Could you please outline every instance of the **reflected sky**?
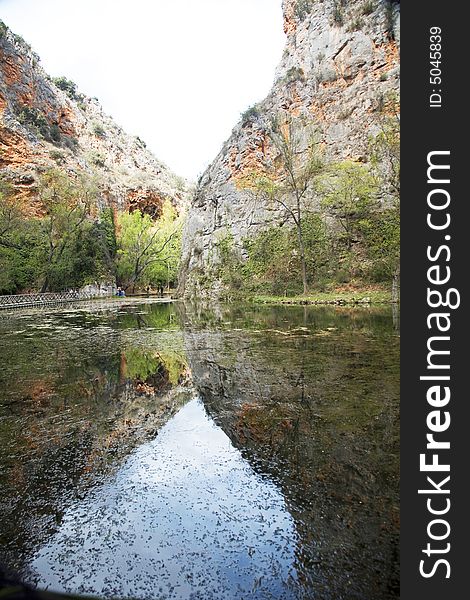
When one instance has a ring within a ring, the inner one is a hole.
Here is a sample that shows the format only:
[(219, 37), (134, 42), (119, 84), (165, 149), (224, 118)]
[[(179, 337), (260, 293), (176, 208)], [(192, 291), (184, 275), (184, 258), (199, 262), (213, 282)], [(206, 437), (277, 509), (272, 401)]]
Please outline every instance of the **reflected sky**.
[(279, 490), (268, 480), (255, 473), (226, 435), (207, 415), (201, 401), (193, 398), (166, 424), (155, 439), (136, 450), (108, 483), (92, 490), (85, 500), (69, 508), (65, 513), (59, 530), (37, 554), (32, 562), (33, 577), (39, 586), (59, 591), (77, 591), (90, 594), (146, 598), (289, 598), (295, 596), (289, 586), (297, 578), (293, 567), (296, 536), (294, 524)]
[(208, 308), (125, 299), (38, 311), (20, 311), (0, 315), (0, 340), (0, 562), (23, 578), (50, 589), (95, 594), (104, 598), (163, 598), (315, 600), (393, 600), (399, 596), (398, 533), (399, 338), (389, 308), (280, 307), (237, 305)]

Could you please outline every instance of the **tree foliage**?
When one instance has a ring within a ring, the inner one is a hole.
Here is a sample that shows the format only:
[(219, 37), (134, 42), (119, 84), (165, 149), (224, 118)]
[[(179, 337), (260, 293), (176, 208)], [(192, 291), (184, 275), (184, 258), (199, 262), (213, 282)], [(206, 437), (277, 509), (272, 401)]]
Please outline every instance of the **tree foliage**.
[(311, 207), (312, 197), (310, 193), (318, 176), (323, 170), (324, 164), (321, 154), (319, 141), (315, 130), (300, 118), (295, 118), (287, 114), (280, 114), (272, 122), (267, 134), (276, 153), (274, 161), (266, 161), (261, 172), (251, 172), (241, 185), (262, 197), (270, 204), (278, 205), (285, 213), (285, 217), (295, 226), (301, 270), (303, 293), (308, 293), (308, 269), (306, 261), (306, 253), (302, 222)]
[(39, 222), (40, 238), (41, 242), (38, 246), (38, 251), (41, 256), (43, 282), (41, 291), (68, 285), (75, 283), (75, 275), (78, 269), (84, 268), (85, 273), (89, 263), (93, 258), (94, 252), (92, 234), (93, 227), (90, 217), (90, 211), (92, 204), (96, 202), (98, 193), (96, 186), (89, 179), (82, 177), (75, 181), (70, 178), (62, 172), (54, 169), (47, 172), (41, 177), (39, 188), (39, 195), (45, 214)]
[(21, 209), (19, 204), (13, 194), (13, 187), (7, 182), (0, 179), (0, 246), (7, 248), (15, 248), (14, 234), (20, 226), (21, 220)]
[(0, 293), (16, 293), (22, 291), (58, 291), (71, 288), (79, 288), (94, 281), (117, 278), (122, 286), (170, 285), (177, 280), (181, 247), (182, 219), (169, 201), (163, 204), (161, 217), (156, 220), (138, 211), (120, 213), (116, 220), (112, 207), (100, 209), (100, 183), (82, 173), (69, 176), (58, 169), (50, 169), (39, 178), (38, 195), (41, 216), (34, 218), (26, 216), (12, 187), (0, 179)]
[(330, 166), (325, 174), (318, 183), (318, 189), (322, 197), (322, 207), (341, 224), (346, 245), (350, 249), (357, 232), (357, 224), (359, 220), (368, 217), (377, 206), (377, 181), (366, 166), (350, 161), (345, 161)]
[(171, 203), (167, 201), (163, 206), (162, 215), (157, 221), (153, 221), (150, 216), (137, 210), (130, 213), (124, 212), (119, 215), (118, 222), (118, 254), (117, 272), (119, 284), (126, 288), (149, 284), (158, 284), (162, 285), (166, 282), (175, 280), (178, 264), (181, 240), (181, 221)]
[[(301, 265), (295, 229), (291, 226), (285, 225), (270, 228), (260, 233), (256, 237), (244, 240), (244, 247), (247, 253), (248, 257), (243, 270), (248, 289), (254, 293), (262, 291), (278, 295), (290, 294), (297, 294), (302, 292)], [(326, 278), (330, 257), (330, 244), (325, 224), (318, 214), (309, 214), (302, 220), (302, 231), (306, 252), (307, 275), (310, 281), (318, 283)]]
[(19, 289), (27, 287), (34, 278), (34, 274), (39, 269), (35, 254), (35, 249), (37, 241), (37, 229), (24, 218), (21, 204), (14, 196), (12, 186), (0, 179), (0, 293), (12, 293)]
[(0, 292), (5, 293), (15, 293), (21, 291), (58, 291), (70, 288), (78, 288), (93, 280), (112, 276), (113, 246), (110, 219), (104, 213), (93, 216), (90, 209), (96, 210), (97, 200), (99, 192), (96, 183), (83, 175), (72, 178), (57, 170), (53, 169), (44, 173), (40, 179), (38, 192), (42, 215), (38, 218), (26, 217), (19, 201), (8, 185), (2, 184), (0, 194)]
[(387, 193), (392, 196), (395, 203), (398, 204), (400, 197), (400, 126), (399, 107), (398, 100), (395, 95), (388, 95), (383, 101), (383, 106), (380, 120), (378, 133), (370, 139), (370, 155), (371, 163), (374, 168), (381, 183), (383, 192)]

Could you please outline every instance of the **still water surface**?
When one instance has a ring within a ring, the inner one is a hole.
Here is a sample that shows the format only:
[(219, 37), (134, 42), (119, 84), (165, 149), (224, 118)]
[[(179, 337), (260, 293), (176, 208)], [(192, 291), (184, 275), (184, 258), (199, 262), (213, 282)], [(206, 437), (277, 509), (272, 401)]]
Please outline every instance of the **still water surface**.
[(3, 367), (0, 376), (1, 562), (38, 587), (107, 597), (197, 599), (385, 599), (398, 597), (398, 338), (389, 309), (335, 309), (323, 307), (263, 307), (241, 306), (206, 309), (127, 300), (0, 315), (0, 349)]

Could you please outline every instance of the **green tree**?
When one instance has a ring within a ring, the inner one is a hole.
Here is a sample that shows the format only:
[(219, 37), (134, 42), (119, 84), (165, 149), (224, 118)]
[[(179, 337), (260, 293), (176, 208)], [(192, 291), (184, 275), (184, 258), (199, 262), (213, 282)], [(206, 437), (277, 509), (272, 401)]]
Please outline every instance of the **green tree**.
[(152, 220), (150, 216), (137, 210), (130, 213), (124, 212), (119, 215), (118, 222), (118, 258), (117, 271), (119, 283), (126, 289), (131, 286), (134, 291), (136, 284), (155, 283), (162, 283), (167, 281), (168, 276), (175, 277), (178, 265), (182, 224), (170, 202), (165, 202), (161, 217), (156, 221)]
[(379, 131), (370, 141), (371, 162), (375, 169), (380, 183), (381, 190), (389, 206), (384, 212), (383, 217), (377, 225), (373, 236), (371, 237), (372, 231), (368, 231), (371, 251), (392, 279), (392, 301), (397, 302), (399, 298), (400, 264), (400, 123), (398, 98), (394, 95), (390, 95), (385, 98), (382, 115), (379, 121)]
[(109, 262), (104, 236), (100, 224), (96, 221), (87, 219), (71, 238), (59, 260), (56, 261), (50, 273), (49, 282), (49, 289), (58, 290), (66, 288), (78, 288), (87, 283), (110, 276), (114, 265)]
[(270, 203), (277, 205), (285, 211), (286, 218), (292, 222), (296, 232), (303, 290), (304, 295), (308, 293), (308, 274), (304, 236), (302, 223), (304, 218), (311, 210), (312, 194), (314, 183), (324, 168), (324, 163), (322, 159), (317, 134), (310, 124), (306, 123), (302, 118), (295, 118), (287, 114), (282, 114), (273, 120), (268, 131), (268, 136), (276, 153), (274, 160), (270, 160), (266, 154), (262, 171), (252, 173), (242, 182), (242, 186), (261, 196)]
[(309, 280), (319, 284), (320, 280), (324, 281), (332, 259), (332, 249), (330, 236), (325, 221), (320, 215), (316, 214), (307, 214), (303, 220), (302, 227), (306, 250), (306, 261), (308, 269)]
[(98, 220), (96, 225), (99, 232), (99, 236), (101, 240), (103, 251), (103, 266), (105, 271), (108, 272), (114, 271), (116, 262), (117, 254), (116, 226), (114, 209), (110, 207), (107, 207), (102, 209), (99, 215)]
[(13, 194), (13, 189), (11, 185), (3, 179), (0, 179), (0, 245), (6, 248), (18, 247), (14, 241), (14, 235), (20, 225), (22, 220), (22, 216), (20, 208)]
[(163, 257), (160, 261), (155, 261), (149, 268), (146, 283), (170, 287), (176, 283), (180, 265), (182, 235), (183, 217), (178, 215), (170, 201), (164, 203), (161, 215), (157, 222), (160, 233), (160, 240), (168, 240)]
[(350, 161), (345, 161), (330, 166), (318, 184), (318, 189), (323, 197), (321, 205), (340, 225), (343, 231), (343, 236), (347, 249), (350, 250), (355, 236), (358, 232), (357, 223), (370, 215), (377, 206), (377, 181), (366, 166)]
[(37, 250), (41, 254), (42, 272), (42, 281), (41, 292), (45, 292), (53, 287), (57, 289), (64, 280), (64, 274), (69, 268), (69, 259), (74, 256), (73, 249), (77, 250), (82, 246), (79, 242), (83, 242), (84, 233), (90, 226), (90, 211), (92, 204), (96, 204), (98, 193), (97, 187), (90, 179), (83, 175), (74, 180), (55, 168), (42, 175), (39, 186), (39, 197), (45, 213), (44, 217), (40, 221), (40, 231), (43, 242)]
[[(247, 289), (256, 293), (267, 292), (277, 295), (284, 294), (288, 295), (301, 293), (301, 266), (295, 228), (286, 225), (268, 228), (252, 238), (244, 239), (244, 247), (248, 256), (242, 270), (238, 264), (236, 272), (244, 275), (245, 285)], [(308, 270), (307, 274), (310, 281), (318, 283), (326, 274), (326, 269), (330, 260), (329, 236), (323, 219), (318, 214), (306, 214), (302, 221), (302, 232), (305, 244), (306, 260)]]
[(379, 281), (387, 280), (392, 281), (395, 277), (400, 255), (400, 216), (398, 207), (391, 207), (377, 212), (369, 217), (358, 222), (358, 228), (363, 236), (368, 255), (372, 262), (372, 277)]
[(244, 281), (244, 271), (241, 257), (235, 245), (233, 233), (227, 228), (225, 235), (219, 238), (215, 245), (217, 250), (218, 258), (215, 275), (231, 290), (239, 290), (243, 287)]
[(21, 201), (15, 196), (13, 187), (4, 180), (0, 178), (0, 293), (15, 293), (20, 290), (34, 286), (37, 278), (38, 266), (36, 252), (40, 239), (37, 221), (29, 220), (24, 215)]
[(244, 239), (244, 246), (247, 252), (248, 256), (244, 270), (246, 283), (249, 289), (256, 293), (261, 291), (279, 295), (286, 293), (298, 293), (301, 284), (298, 252), (295, 234), (290, 227), (271, 227), (261, 232), (253, 238)]
[(384, 106), (378, 123), (379, 129), (378, 133), (370, 139), (370, 159), (373, 166), (381, 183), (382, 191), (392, 196), (395, 203), (398, 203), (400, 198), (400, 126), (399, 105), (398, 100), (395, 95), (389, 95), (384, 100)]

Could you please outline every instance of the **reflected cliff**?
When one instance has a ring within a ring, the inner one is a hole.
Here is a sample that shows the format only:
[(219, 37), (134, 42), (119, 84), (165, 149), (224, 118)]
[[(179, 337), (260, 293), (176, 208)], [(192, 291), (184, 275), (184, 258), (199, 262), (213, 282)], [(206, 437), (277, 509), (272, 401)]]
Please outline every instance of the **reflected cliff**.
[(373, 599), (397, 597), (399, 585), (398, 542), (399, 529), (398, 482), (399, 423), (398, 382), (398, 339), (389, 311), (378, 309), (357, 310), (301, 307), (252, 308), (241, 307), (237, 310), (211, 312), (188, 309), (185, 313), (185, 346), (194, 381), (208, 412), (252, 466), (279, 486), (295, 523), (298, 539), (295, 552), (300, 591), (315, 590), (318, 598), (368, 598)]
[(0, 521), (1, 563), (19, 573), (26, 574), (28, 561), (32, 553), (57, 530), (67, 506), (109, 476), (135, 447), (154, 436), (161, 427), (191, 396), (188, 370), (181, 332), (176, 330), (174, 309), (167, 305), (154, 310), (134, 306), (97, 304), (88, 307), (6, 314), (2, 314), (0, 347), (3, 368), (0, 374), (0, 435), (1, 441), (0, 468), (1, 478)]
[(398, 598), (398, 428), (399, 340), (391, 309), (355, 308), (238, 306), (209, 308), (123, 300), (44, 311), (29, 311), (0, 315), (0, 350), (4, 367), (0, 374), (1, 562), (41, 587), (111, 597), (233, 598), (237, 597), (316, 600), (358, 599), (375, 600)]

